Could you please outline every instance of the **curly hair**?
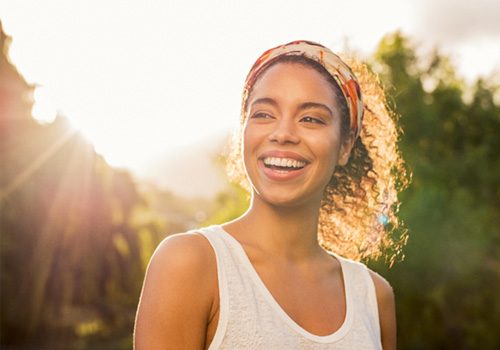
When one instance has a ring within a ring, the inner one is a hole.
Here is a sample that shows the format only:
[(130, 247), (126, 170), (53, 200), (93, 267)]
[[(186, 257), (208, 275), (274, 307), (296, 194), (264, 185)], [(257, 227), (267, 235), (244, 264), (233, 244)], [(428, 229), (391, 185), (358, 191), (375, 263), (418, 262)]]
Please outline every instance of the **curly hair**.
[[(321, 246), (325, 249), (354, 260), (362, 260), (377, 259), (384, 256), (391, 266), (396, 261), (403, 258), (402, 249), (407, 240), (407, 231), (397, 214), (399, 207), (398, 193), (408, 185), (410, 176), (397, 145), (401, 131), (397, 125), (397, 116), (388, 109), (383, 89), (377, 77), (364, 64), (350, 59), (348, 63), (357, 78), (361, 88), (365, 108), (361, 132), (354, 145), (348, 163), (344, 166), (337, 166), (324, 192), (319, 215), (318, 240)], [(227, 170), (231, 179), (250, 191), (250, 184), (245, 173), (241, 155), (242, 147), (242, 133), (246, 118), (247, 103), (253, 85), (243, 91), (239, 133), (234, 133), (227, 161)], [(331, 84), (338, 103), (342, 118), (341, 131), (343, 138), (349, 133), (349, 119), (347, 103), (336, 81), (320, 63), (303, 56), (283, 56), (266, 67), (260, 72), (254, 83), (272, 66), (281, 63), (295, 63), (310, 67), (322, 74)]]

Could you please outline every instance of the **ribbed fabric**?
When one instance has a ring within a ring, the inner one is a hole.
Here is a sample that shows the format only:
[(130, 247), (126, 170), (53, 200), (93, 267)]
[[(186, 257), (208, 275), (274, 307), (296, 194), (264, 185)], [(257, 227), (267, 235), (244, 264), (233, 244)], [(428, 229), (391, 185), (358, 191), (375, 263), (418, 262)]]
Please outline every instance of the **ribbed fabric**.
[(376, 298), (373, 282), (365, 265), (332, 254), (341, 263), (346, 295), (346, 317), (340, 328), (332, 334), (324, 336), (315, 335), (304, 329), (289, 317), (273, 297), (253, 267), (241, 244), (219, 225), (196, 230), (208, 239), (215, 252), (217, 263), (220, 306), (218, 325), (209, 350), (222, 349), (234, 350), (241, 349), (313, 349), (354, 349), (358, 350), (371, 349), (381, 349), (380, 331)]

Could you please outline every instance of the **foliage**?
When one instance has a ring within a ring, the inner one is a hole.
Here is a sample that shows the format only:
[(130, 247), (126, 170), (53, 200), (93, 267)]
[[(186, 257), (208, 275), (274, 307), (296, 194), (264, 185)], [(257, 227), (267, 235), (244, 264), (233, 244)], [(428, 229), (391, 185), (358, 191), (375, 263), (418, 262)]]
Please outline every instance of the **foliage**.
[(215, 202), (213, 212), (210, 216), (204, 223), (204, 225), (209, 225), (218, 224), (233, 220), (243, 214), (249, 206), (249, 195), (246, 189), (244, 189), (241, 185), (234, 183), (230, 183), (228, 189), (219, 193), (216, 197), (214, 201)]
[(0, 247), (1, 309), (0, 328), (2, 345), (36, 342), (42, 346), (49, 339), (81, 339), (102, 338), (122, 332), (130, 335), (145, 267), (145, 261), (149, 259), (165, 228), (162, 221), (150, 214), (143, 220), (140, 212), (149, 211), (130, 174), (110, 167), (85, 139), (71, 128), (65, 118), (59, 116), (52, 124), (40, 125), (31, 116), (33, 86), (28, 85), (7, 58), (8, 39), (0, 29), (2, 53), (0, 63), (0, 129), (2, 170), (0, 174)]
[(473, 86), (468, 86), (457, 77), (448, 59), (435, 52), (426, 59), (416, 56), (415, 49), (409, 40), (398, 32), (385, 37), (380, 44), (374, 58), (373, 67), (378, 70), (400, 118), (401, 125), (405, 133), (401, 146), (413, 172), (413, 185), (404, 193), (401, 214), (410, 229), (410, 240), (405, 250), (407, 259), (389, 271), (379, 264), (373, 264), (375, 269), (382, 270), (394, 287), (397, 297), (399, 336), (400, 347), (404, 349), (425, 349), (430, 348), (453, 349), (499, 348), (500, 340), (494, 325), (500, 325), (500, 300), (494, 295), (500, 295), (500, 201), (500, 155), (500, 106), (494, 101), (499, 88), (480, 78)]

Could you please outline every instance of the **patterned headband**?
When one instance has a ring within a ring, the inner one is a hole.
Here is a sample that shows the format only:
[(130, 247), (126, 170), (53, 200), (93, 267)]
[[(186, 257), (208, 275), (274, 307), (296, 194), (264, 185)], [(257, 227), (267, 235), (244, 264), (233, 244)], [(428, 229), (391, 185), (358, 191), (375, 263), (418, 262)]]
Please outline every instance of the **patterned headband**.
[(245, 86), (247, 93), (253, 85), (259, 73), (270, 64), (282, 56), (302, 56), (313, 60), (321, 64), (335, 80), (340, 88), (347, 102), (350, 116), (350, 128), (356, 139), (360, 133), (363, 114), (363, 104), (359, 84), (355, 76), (349, 67), (335, 54), (327, 48), (315, 42), (301, 40), (292, 42), (265, 51), (255, 62), (246, 79)]

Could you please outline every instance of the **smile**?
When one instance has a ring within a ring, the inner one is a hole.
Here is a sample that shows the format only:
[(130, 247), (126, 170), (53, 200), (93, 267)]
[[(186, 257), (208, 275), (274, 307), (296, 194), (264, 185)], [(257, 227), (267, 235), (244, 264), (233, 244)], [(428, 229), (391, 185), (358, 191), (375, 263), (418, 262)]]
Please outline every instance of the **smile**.
[(294, 159), (289, 158), (271, 157), (266, 157), (262, 160), (267, 169), (268, 168), (279, 170), (295, 170), (303, 168), (306, 164), (305, 162)]
[(285, 157), (265, 157), (260, 159), (258, 163), (261, 170), (264, 175), (270, 180), (274, 182), (278, 182), (289, 181), (295, 179), (301, 178), (306, 171), (309, 162)]

